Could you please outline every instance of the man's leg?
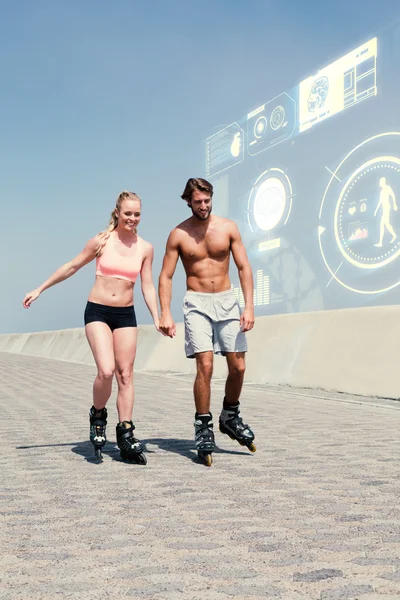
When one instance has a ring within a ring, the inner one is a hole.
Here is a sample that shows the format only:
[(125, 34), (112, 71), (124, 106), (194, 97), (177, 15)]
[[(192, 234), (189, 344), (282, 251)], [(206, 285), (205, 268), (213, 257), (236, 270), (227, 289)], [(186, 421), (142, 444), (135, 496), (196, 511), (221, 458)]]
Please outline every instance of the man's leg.
[(210, 402), (211, 380), (213, 369), (213, 335), (212, 324), (207, 312), (207, 296), (188, 292), (183, 301), (185, 330), (185, 350), (187, 358), (196, 358), (196, 376), (194, 384), (194, 398), (196, 409), (194, 424), (195, 434), (195, 443), (199, 458), (203, 460), (208, 467), (212, 465), (212, 453), (215, 447), (212, 418), (210, 411)]
[(189, 293), (185, 296), (183, 304), (185, 333), (185, 352), (187, 357), (191, 359), (196, 358), (196, 376), (194, 384), (194, 396), (196, 411), (201, 414), (210, 412), (210, 388), (213, 369), (213, 334), (211, 321), (208, 316), (204, 313), (204, 307), (202, 301), (202, 295), (193, 293)]
[(195, 354), (196, 359), (197, 373), (194, 385), (194, 395), (196, 410), (194, 425), (195, 429), (195, 443), (198, 456), (204, 461), (207, 466), (211, 466), (212, 462), (212, 453), (215, 448), (212, 417), (210, 410), (211, 380), (213, 368), (213, 351), (207, 351)]
[(254, 434), (248, 425), (244, 423), (240, 415), (240, 406), (239, 399), (242, 388), (245, 370), (245, 352), (226, 353), (228, 368), (228, 376), (225, 387), (225, 396), (222, 409), (219, 420), (219, 427), (221, 432), (226, 434), (237, 441), (242, 445), (247, 446), (253, 453), (256, 449), (254, 442)]
[(384, 235), (385, 225), (384, 216), (382, 216), (380, 223), (380, 238), (378, 243), (374, 245), (377, 247), (382, 247), (383, 243), (383, 239)]
[(210, 410), (211, 380), (213, 369), (213, 351), (199, 352), (195, 355), (196, 361), (197, 372), (194, 384), (194, 399), (197, 414), (208, 414)]
[(225, 402), (229, 405), (236, 405), (239, 403), (239, 399), (242, 389), (245, 371), (245, 352), (228, 352), (226, 355), (228, 370), (228, 375), (225, 387)]

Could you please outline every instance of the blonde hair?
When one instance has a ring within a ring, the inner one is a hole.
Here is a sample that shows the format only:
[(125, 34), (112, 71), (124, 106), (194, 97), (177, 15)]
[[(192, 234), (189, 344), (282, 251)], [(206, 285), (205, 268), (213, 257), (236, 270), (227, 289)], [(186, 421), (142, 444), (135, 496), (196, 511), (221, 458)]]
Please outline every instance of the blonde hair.
[[(141, 206), (141, 198), (135, 193), (129, 191), (123, 190), (117, 198), (115, 207), (111, 214), (111, 218), (108, 227), (104, 230), (98, 234), (99, 240), (99, 245), (96, 252), (96, 257), (100, 256), (102, 251), (112, 232), (117, 228), (118, 222), (117, 212), (119, 213), (121, 208), (122, 202), (127, 199), (131, 200), (135, 200), (139, 201)], [(134, 230), (136, 234), (136, 227)]]

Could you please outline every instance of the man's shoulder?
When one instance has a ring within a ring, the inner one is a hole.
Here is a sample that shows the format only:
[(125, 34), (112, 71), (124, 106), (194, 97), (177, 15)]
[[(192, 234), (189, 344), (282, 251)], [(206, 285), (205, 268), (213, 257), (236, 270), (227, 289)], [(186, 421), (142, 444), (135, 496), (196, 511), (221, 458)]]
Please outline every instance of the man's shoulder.
[(172, 229), (169, 234), (168, 239), (169, 244), (178, 245), (179, 245), (180, 242), (187, 234), (189, 230), (188, 224), (188, 220), (185, 220)]
[(190, 218), (180, 223), (171, 231), (170, 235), (180, 236), (181, 235), (188, 232), (190, 228), (191, 220)]
[(216, 215), (213, 215), (213, 220), (214, 224), (227, 230), (232, 231), (236, 230), (238, 228), (234, 220), (223, 217), (220, 217)]
[(230, 219), (216, 215), (213, 215), (213, 217), (214, 221), (219, 223), (229, 225), (234, 225), (235, 227), (235, 222), (231, 219)]

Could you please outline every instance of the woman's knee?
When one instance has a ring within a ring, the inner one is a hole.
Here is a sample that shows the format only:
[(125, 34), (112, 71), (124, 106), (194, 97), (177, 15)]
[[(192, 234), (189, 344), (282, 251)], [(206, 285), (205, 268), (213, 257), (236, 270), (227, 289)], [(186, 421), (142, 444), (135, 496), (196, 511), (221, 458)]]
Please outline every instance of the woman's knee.
[(129, 386), (132, 382), (133, 378), (133, 367), (127, 367), (129, 368), (121, 369), (117, 369), (116, 371), (116, 375), (117, 381), (120, 387), (125, 387)]
[(115, 372), (115, 368), (112, 366), (105, 366), (107, 367), (102, 367), (98, 369), (98, 377), (102, 382), (111, 381), (113, 377)]

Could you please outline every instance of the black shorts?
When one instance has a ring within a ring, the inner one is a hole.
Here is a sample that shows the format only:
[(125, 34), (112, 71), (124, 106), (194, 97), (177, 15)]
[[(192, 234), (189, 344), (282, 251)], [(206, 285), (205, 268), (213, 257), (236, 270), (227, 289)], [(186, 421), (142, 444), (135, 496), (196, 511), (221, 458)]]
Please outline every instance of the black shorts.
[(119, 328), (132, 327), (137, 327), (137, 323), (134, 306), (122, 307), (117, 307), (104, 305), (88, 301), (86, 307), (84, 314), (84, 321), (85, 325), (92, 322), (102, 322), (107, 324), (112, 331)]

